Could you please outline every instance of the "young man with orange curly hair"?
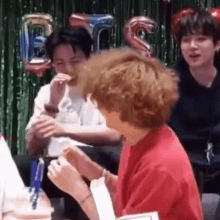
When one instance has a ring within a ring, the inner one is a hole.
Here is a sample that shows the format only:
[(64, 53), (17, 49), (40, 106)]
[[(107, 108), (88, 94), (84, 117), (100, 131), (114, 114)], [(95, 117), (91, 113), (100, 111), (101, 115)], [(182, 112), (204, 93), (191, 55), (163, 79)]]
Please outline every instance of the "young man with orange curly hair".
[(48, 169), (48, 176), (54, 184), (77, 200), (90, 219), (95, 220), (99, 219), (94, 200), (87, 185), (86, 185), (81, 176), (84, 176), (91, 180), (104, 176), (106, 181), (107, 186), (112, 198), (115, 210), (117, 216), (147, 212), (158, 211), (161, 220), (202, 220), (202, 214), (199, 194), (188, 157), (175, 134), (165, 123), (169, 118), (172, 108), (178, 100), (177, 76), (156, 59), (147, 59), (131, 49), (114, 49), (102, 55), (95, 55), (84, 67), (81, 75), (83, 79), (83, 89), (85, 97), (89, 94), (97, 103), (98, 108), (106, 118), (108, 126), (113, 128), (123, 134), (127, 144), (124, 145), (120, 162), (119, 175), (116, 176), (110, 173), (88, 158), (81, 150), (74, 146), (68, 147), (74, 152), (73, 157), (67, 160), (64, 151), (62, 156), (57, 160), (52, 161)]

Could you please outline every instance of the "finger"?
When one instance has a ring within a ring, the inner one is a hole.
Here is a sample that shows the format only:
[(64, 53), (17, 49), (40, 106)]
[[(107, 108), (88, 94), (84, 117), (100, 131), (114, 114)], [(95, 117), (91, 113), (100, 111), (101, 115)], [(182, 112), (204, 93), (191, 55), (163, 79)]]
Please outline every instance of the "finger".
[(54, 125), (56, 121), (51, 117), (43, 117), (47, 115), (41, 115), (38, 120), (38, 121), (34, 123), (34, 126), (38, 128), (40, 128), (51, 125)]
[(62, 172), (61, 171), (61, 166), (58, 162), (58, 160), (53, 160), (50, 162), (50, 166), (51, 166), (53, 171), (56, 173)]
[(59, 80), (54, 81), (52, 87), (56, 87), (55, 88), (61, 85), (63, 85), (67, 84), (68, 80), (61, 79)]
[(70, 75), (62, 73), (58, 73), (56, 76), (56, 78), (58, 78), (70, 80), (72, 77)]
[(54, 131), (54, 126), (52, 125), (48, 126), (46, 126), (42, 128), (36, 128), (35, 131), (36, 136), (39, 136), (41, 138), (45, 138), (52, 137), (54, 135), (55, 129)]
[(54, 129), (52, 130), (47, 132), (42, 135), (43, 139), (46, 139), (54, 137), (55, 135)]
[(53, 178), (52, 174), (48, 171), (47, 173), (47, 177), (53, 182)]
[(44, 115), (43, 114), (38, 117), (38, 121), (36, 122), (40, 123), (38, 122), (50, 121), (54, 121), (54, 118), (50, 117), (52, 116)]
[(48, 168), (48, 173), (49, 173), (51, 177), (55, 178), (56, 176), (56, 172), (53, 166), (51, 165), (49, 165)]
[(61, 166), (70, 165), (70, 163), (66, 160), (67, 159), (61, 156), (58, 158), (58, 160)]
[(72, 79), (68, 77), (64, 78), (57, 78), (53, 80), (53, 85), (54, 85), (61, 83), (68, 82)]

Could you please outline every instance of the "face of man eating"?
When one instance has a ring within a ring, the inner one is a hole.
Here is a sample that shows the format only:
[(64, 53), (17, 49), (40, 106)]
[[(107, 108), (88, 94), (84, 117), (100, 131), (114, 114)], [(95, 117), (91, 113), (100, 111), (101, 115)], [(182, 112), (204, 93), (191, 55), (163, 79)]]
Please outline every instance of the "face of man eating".
[(54, 50), (53, 59), (53, 65), (56, 72), (57, 73), (63, 73), (69, 75), (74, 79), (77, 79), (77, 72), (75, 71), (74, 70), (78, 64), (79, 64), (87, 60), (86, 56), (85, 55), (81, 49), (77, 48), (75, 48), (75, 52), (73, 49), (71, 45), (65, 44), (61, 44)]

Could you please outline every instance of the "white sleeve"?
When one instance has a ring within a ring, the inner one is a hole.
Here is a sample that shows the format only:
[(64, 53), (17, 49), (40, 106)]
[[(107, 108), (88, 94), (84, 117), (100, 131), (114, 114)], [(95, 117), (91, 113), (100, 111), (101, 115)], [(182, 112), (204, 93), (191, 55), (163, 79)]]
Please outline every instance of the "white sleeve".
[(32, 125), (43, 111), (44, 111), (44, 104), (48, 103), (49, 102), (50, 92), (50, 84), (48, 84), (44, 86), (40, 88), (40, 89), (37, 96), (34, 101), (34, 109), (33, 114), (28, 123), (26, 127), (26, 130), (29, 130), (32, 126)]
[(0, 173), (1, 177), (0, 178), (0, 196), (1, 214), (7, 212), (12, 211), (14, 208), (13, 201), (17, 196), (20, 191), (24, 188), (24, 184), (20, 176), (17, 168), (12, 157), (9, 149), (3, 137), (0, 137), (0, 164), (1, 168), (0, 169)]
[(104, 116), (102, 115), (98, 109), (95, 109), (99, 112), (97, 112), (99, 119), (99, 125), (108, 126), (106, 124), (106, 120)]
[(92, 126), (99, 125), (106, 126), (106, 121), (104, 117), (100, 112), (95, 106), (89, 98), (87, 98), (87, 100), (84, 104), (82, 108), (83, 120), (81, 125), (86, 126)]

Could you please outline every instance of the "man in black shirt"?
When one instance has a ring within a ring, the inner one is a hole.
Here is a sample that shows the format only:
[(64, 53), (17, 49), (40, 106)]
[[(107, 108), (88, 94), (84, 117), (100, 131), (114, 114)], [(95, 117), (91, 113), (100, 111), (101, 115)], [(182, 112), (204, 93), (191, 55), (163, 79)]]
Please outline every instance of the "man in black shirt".
[(204, 10), (192, 11), (177, 23), (177, 27), (173, 27), (174, 33), (177, 43), (181, 49), (182, 57), (180, 61), (176, 63), (175, 70), (179, 73), (180, 79), (179, 87), (180, 89), (180, 99), (173, 111), (169, 124), (176, 133), (182, 143), (190, 158), (194, 169), (198, 185), (200, 189), (201, 193), (216, 193), (220, 194), (220, 68), (217, 53), (219, 50), (219, 39), (220, 39), (218, 22), (210, 13)]

